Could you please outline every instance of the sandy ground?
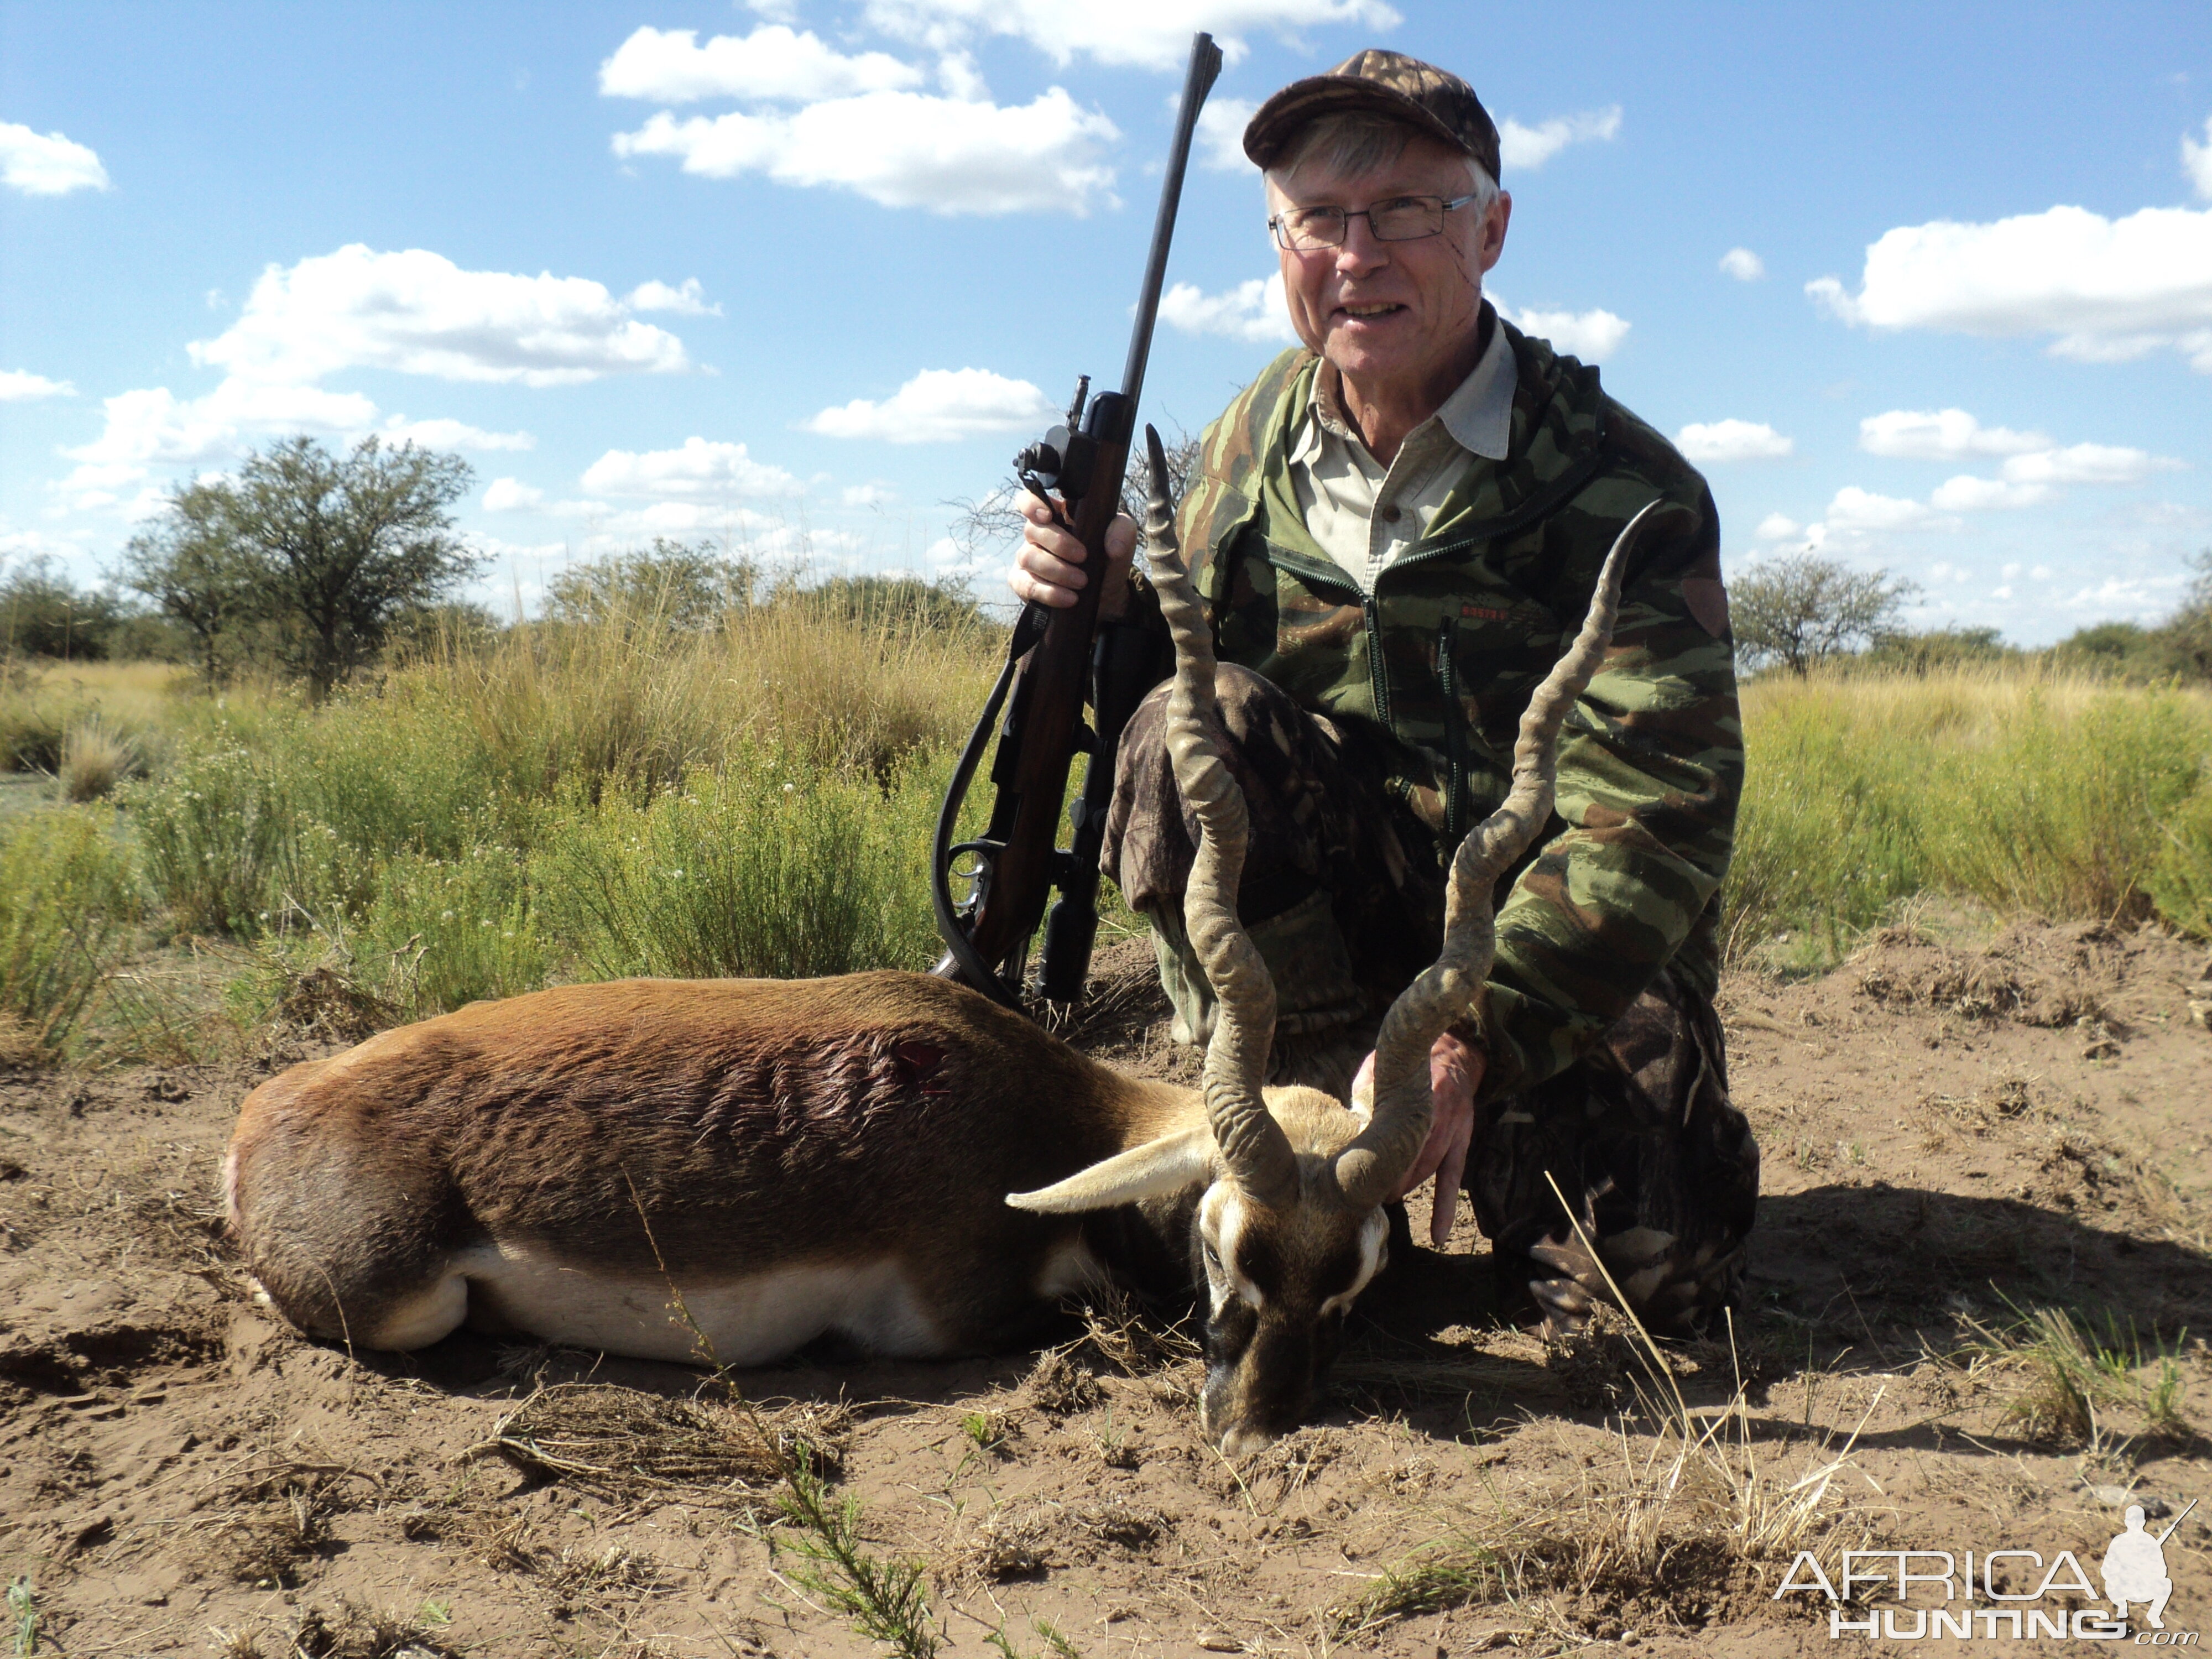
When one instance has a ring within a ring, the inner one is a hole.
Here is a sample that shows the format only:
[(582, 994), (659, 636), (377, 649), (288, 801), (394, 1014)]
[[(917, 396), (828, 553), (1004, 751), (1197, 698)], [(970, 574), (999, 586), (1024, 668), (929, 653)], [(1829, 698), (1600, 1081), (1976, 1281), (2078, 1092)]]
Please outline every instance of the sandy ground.
[[(1816, 1596), (1773, 1597), (1791, 1547), (1843, 1548), (2075, 1551), (2093, 1572), (2128, 1500), (2165, 1517), (2212, 1491), (2212, 1051), (2205, 951), (2162, 936), (2032, 924), (1982, 934), (1957, 921), (1888, 933), (1822, 979), (1735, 976), (1724, 989), (1734, 1089), (1764, 1147), (1764, 1200), (1736, 1340), (1668, 1350), (1699, 1451), (1665, 1428), (1668, 1395), (1617, 1328), (1558, 1349), (1491, 1318), (1478, 1238), (1463, 1218), (1453, 1256), (1401, 1249), (1390, 1279), (1370, 1292), (1323, 1419), (1237, 1468), (1200, 1446), (1190, 1398), (1197, 1366), (1170, 1334), (1107, 1321), (1067, 1351), (935, 1365), (814, 1363), (733, 1379), (749, 1398), (841, 1453), (836, 1494), (858, 1500), (862, 1547), (879, 1561), (919, 1563), (931, 1635), (951, 1655), (1455, 1654), (1614, 1646), (1658, 1655), (1780, 1656), (1837, 1650)], [(252, 1304), (220, 1236), (213, 1178), (231, 1118), (270, 1062), (0, 1079), (0, 1576), (26, 1578), (7, 1629), (35, 1614), (41, 1650), (74, 1654), (847, 1655), (884, 1651), (830, 1605), (793, 1529), (678, 1450), (744, 1440), (747, 1422), (699, 1372), (459, 1337), (406, 1361), (305, 1342)], [(1085, 1039), (1129, 1066), (1174, 1073), (1139, 945), (1102, 955), (1109, 1005)], [(500, 1425), (524, 1405), (624, 1414), (631, 1442), (569, 1445), (565, 1470), (498, 1450)], [(2124, 1358), (2054, 1395), (2042, 1350), (2001, 1336), (2032, 1310), (2061, 1306)], [(2209, 1504), (2168, 1540), (2169, 1631), (2212, 1629)], [(1954, 1651), (2016, 1651), (2001, 1620)], [(2020, 1594), (2018, 1557), (1995, 1582)]]

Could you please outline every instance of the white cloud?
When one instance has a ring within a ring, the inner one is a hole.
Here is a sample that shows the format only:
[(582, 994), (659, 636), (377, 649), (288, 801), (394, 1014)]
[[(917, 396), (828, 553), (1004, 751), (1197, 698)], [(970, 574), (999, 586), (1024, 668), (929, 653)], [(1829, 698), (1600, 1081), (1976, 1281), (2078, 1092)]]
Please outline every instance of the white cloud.
[(1255, 100), (1229, 98), (1211, 98), (1201, 109), (1196, 126), (1194, 143), (1201, 165), (1213, 170), (1242, 173), (1252, 167), (1243, 148), (1243, 133), (1260, 106)]
[(2060, 609), (2069, 614), (2090, 611), (2106, 616), (2116, 613), (2138, 620), (2153, 621), (2170, 612), (2185, 577), (2178, 576), (2143, 579), (2109, 577), (2100, 583), (2080, 588), (2060, 603)]
[(2017, 455), (2007, 460), (2002, 468), (2006, 478), (2014, 482), (2042, 484), (2124, 484), (2138, 482), (2154, 472), (2178, 469), (2184, 464), (2171, 458), (2159, 457), (2136, 448), (2085, 443)]
[(421, 249), (382, 253), (356, 243), (286, 268), (265, 267), (237, 321), (216, 338), (189, 346), (193, 360), (253, 381), (306, 383), (348, 368), (368, 367), (465, 381), (519, 382), (533, 386), (579, 383), (619, 373), (679, 371), (688, 367), (681, 340), (657, 326), (639, 321), (601, 283), (585, 278), (464, 270), (442, 256)]
[(733, 495), (760, 496), (795, 493), (799, 482), (784, 468), (751, 459), (744, 444), (708, 441), (692, 435), (678, 449), (641, 453), (609, 450), (584, 472), (580, 481), (584, 489), (607, 495), (719, 501)]
[(1753, 533), (1760, 540), (1780, 540), (1798, 537), (1802, 532), (1804, 526), (1777, 511), (1767, 514), (1758, 525)]
[(1265, 278), (1250, 279), (1218, 295), (1206, 295), (1192, 283), (1175, 283), (1160, 299), (1159, 319), (1191, 334), (1212, 334), (1257, 343), (1294, 343), (1297, 341), (1287, 313), (1283, 279), (1279, 272)]
[(1611, 141), (1619, 132), (1622, 118), (1621, 106), (1615, 105), (1602, 110), (1552, 118), (1531, 128), (1508, 116), (1498, 126), (1502, 166), (1508, 167), (1537, 169), (1560, 150), (1576, 142)]
[(1729, 250), (1721, 258), (1718, 268), (1724, 273), (1739, 281), (1748, 283), (1760, 280), (1766, 275), (1765, 267), (1759, 255), (1747, 248), (1736, 247)]
[(2180, 142), (2180, 154), (2185, 170), (2191, 179), (2197, 194), (2201, 198), (2212, 202), (2212, 118), (2208, 118), (2204, 125), (2205, 142), (2200, 144), (2185, 132)]
[(1858, 295), (1830, 276), (1806, 285), (1816, 304), (1845, 322), (1882, 331), (1924, 327), (1988, 337), (2051, 334), (2052, 354), (2087, 362), (2124, 362), (2165, 349), (2178, 349), (2201, 372), (2212, 374), (2212, 210), (2147, 209), (2114, 221), (2078, 207), (2060, 206), (1987, 224), (1942, 222), (1891, 229), (1868, 248)]
[(672, 104), (711, 97), (810, 101), (919, 86), (924, 79), (921, 70), (880, 52), (842, 56), (810, 32), (798, 33), (781, 24), (765, 24), (744, 37), (715, 34), (700, 46), (694, 30), (638, 27), (599, 68), (600, 94)]
[(1899, 529), (1925, 523), (1931, 517), (1930, 509), (1920, 502), (1870, 493), (1853, 485), (1839, 489), (1830, 503), (1824, 520), (1830, 531), (1879, 531)]
[(845, 487), (841, 493), (842, 503), (848, 507), (865, 509), (878, 509), (896, 502), (897, 492), (890, 486), (872, 482), (865, 484)]
[(1547, 338), (1557, 349), (1593, 363), (1601, 362), (1618, 348), (1632, 326), (1630, 322), (1607, 310), (1595, 309), (1580, 313), (1532, 308), (1524, 311), (1511, 308), (1502, 297), (1493, 293), (1490, 296), (1500, 314), (1527, 333)]
[(957, 370), (925, 370), (903, 385), (893, 397), (880, 403), (862, 399), (823, 410), (803, 424), (806, 429), (833, 437), (875, 439), (901, 443), (957, 441), (980, 434), (1025, 429), (1050, 424), (1061, 412), (1035, 385), (969, 367)]
[(1892, 410), (1861, 420), (1860, 447), (1868, 453), (1899, 459), (1952, 460), (2003, 456), (1998, 478), (1960, 474), (1947, 480), (1932, 493), (1929, 505), (1937, 512), (1954, 512), (2027, 507), (2052, 499), (2056, 486), (2081, 483), (2126, 484), (2138, 482), (2154, 472), (2178, 468), (2182, 463), (2131, 447), (2086, 444), (2059, 447), (2045, 434), (1984, 427), (1968, 411), (1951, 407), (1939, 411)]
[(1859, 447), (1867, 453), (1894, 458), (1952, 460), (1976, 456), (2014, 454), (2051, 447), (2052, 441), (2043, 434), (1983, 427), (1971, 413), (1954, 407), (1936, 411), (1893, 410), (1864, 418), (1860, 422)]
[(150, 464), (196, 465), (228, 459), (248, 434), (306, 431), (330, 434), (366, 429), (375, 419), (375, 405), (366, 396), (308, 386), (256, 385), (233, 378), (202, 398), (179, 400), (165, 386), (130, 391), (103, 400), (106, 422), (100, 435), (92, 442), (62, 452), (81, 465), (61, 486), (65, 491), (87, 488), (110, 491), (142, 477)]
[(887, 33), (937, 51), (957, 48), (987, 34), (1021, 38), (1062, 67), (1079, 54), (1105, 64), (1176, 70), (1187, 61), (1192, 33), (1201, 28), (1212, 33), (1232, 64), (1245, 56), (1248, 34), (1262, 31), (1295, 45), (1302, 30), (1356, 25), (1371, 33), (1392, 28), (1403, 20), (1384, 0), (1149, 0), (1142, 5), (1101, 5), (1091, 0), (869, 0), (863, 14), (870, 25)]
[(94, 150), (56, 131), (42, 136), (20, 123), (0, 122), (0, 183), (29, 196), (61, 196), (79, 189), (110, 189), (109, 178)]
[(56, 380), (27, 371), (0, 371), (0, 403), (33, 400), (53, 397), (76, 396), (76, 386), (67, 380)]
[(1960, 475), (1946, 481), (1931, 493), (1930, 506), (1940, 512), (1956, 512), (2026, 507), (2041, 503), (2052, 495), (2047, 485)]
[(503, 477), (494, 480), (485, 489), (482, 500), (483, 508), (489, 512), (497, 513), (532, 509), (539, 505), (544, 498), (543, 490), (526, 484), (511, 477)]
[(535, 435), (526, 432), (494, 433), (452, 418), (439, 417), (413, 422), (398, 414), (386, 417), (378, 434), (387, 444), (411, 442), (422, 447), (491, 452), (527, 451), (535, 447)]
[(1730, 418), (1711, 423), (1689, 423), (1677, 433), (1675, 442), (1684, 456), (1694, 463), (1712, 463), (1786, 457), (1794, 452), (1794, 441), (1768, 425)]
[(814, 103), (793, 113), (738, 112), (678, 120), (664, 110), (635, 132), (616, 134), (611, 143), (617, 156), (661, 155), (678, 158), (685, 172), (720, 179), (757, 171), (786, 185), (847, 188), (884, 206), (925, 208), (941, 214), (1060, 211), (1085, 217), (1094, 205), (1115, 206), (1113, 170), (1099, 160), (1102, 147), (1119, 138), (1119, 130), (1102, 113), (1080, 108), (1065, 90), (1054, 86), (1020, 108), (907, 92), (879, 92)]
[(723, 309), (719, 302), (707, 303), (699, 280), (690, 277), (679, 287), (672, 287), (657, 280), (648, 280), (625, 295), (623, 302), (634, 311), (664, 311), (683, 314), (721, 316)]

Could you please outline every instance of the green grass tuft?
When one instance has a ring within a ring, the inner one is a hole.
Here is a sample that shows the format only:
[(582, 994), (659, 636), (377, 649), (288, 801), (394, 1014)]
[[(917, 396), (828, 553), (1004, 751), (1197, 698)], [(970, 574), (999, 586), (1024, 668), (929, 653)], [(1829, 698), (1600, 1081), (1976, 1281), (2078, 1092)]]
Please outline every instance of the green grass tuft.
[(0, 1049), (14, 1060), (36, 1063), (55, 1060), (126, 945), (135, 909), (126, 859), (98, 812), (65, 806), (30, 814), (0, 833)]

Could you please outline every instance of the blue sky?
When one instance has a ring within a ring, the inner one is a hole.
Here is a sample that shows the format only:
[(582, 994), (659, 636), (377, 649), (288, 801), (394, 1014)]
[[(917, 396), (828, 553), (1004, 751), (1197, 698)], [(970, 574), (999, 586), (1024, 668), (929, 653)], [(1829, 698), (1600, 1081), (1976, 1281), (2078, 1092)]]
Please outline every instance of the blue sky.
[(1466, 75), (1504, 128), (1512, 238), (1488, 288), (1511, 316), (1601, 366), (1607, 387), (1700, 461), (1721, 504), (1729, 568), (1803, 546), (1917, 580), (1923, 623), (1988, 623), (2032, 644), (2105, 617), (2153, 620), (2171, 610), (2212, 526), (2212, 15), (2207, 6), (1501, 7), (1404, 0), (885, 0), (514, 6), (0, 3), (0, 559), (49, 556), (93, 580), (172, 485), (290, 432), (407, 436), (465, 453), (477, 473), (461, 522), (492, 558), (482, 596), (526, 607), (563, 562), (663, 534), (720, 538), (769, 562), (967, 574), (997, 598), (1003, 555), (963, 561), (945, 538), (953, 499), (984, 495), (1081, 372), (1117, 375), (1189, 31), (1212, 27), (1231, 52), (1185, 204), (1145, 413), (1196, 430), (1285, 338), (1255, 174), (1234, 150), (1242, 113), (1284, 82), (1380, 43)]

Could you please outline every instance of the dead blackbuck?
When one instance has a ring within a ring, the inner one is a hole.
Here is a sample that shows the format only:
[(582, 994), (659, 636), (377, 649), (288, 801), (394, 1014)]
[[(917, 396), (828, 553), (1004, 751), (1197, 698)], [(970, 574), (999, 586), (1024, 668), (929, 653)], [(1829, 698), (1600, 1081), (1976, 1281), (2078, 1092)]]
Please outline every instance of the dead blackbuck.
[(570, 986), (483, 1005), (381, 1034), (336, 1057), (291, 1067), (246, 1098), (224, 1169), (228, 1213), (252, 1271), (276, 1309), (312, 1335), (384, 1350), (422, 1347), (467, 1324), (624, 1355), (740, 1366), (763, 1364), (831, 1332), (875, 1354), (924, 1357), (1006, 1348), (1043, 1334), (1062, 1297), (1103, 1284), (1206, 1298), (1204, 1431), (1231, 1454), (1266, 1443), (1308, 1414), (1352, 1302), (1385, 1262), (1385, 1199), (1419, 1152), (1431, 1121), (1427, 1054), (1436, 1035), (1474, 1003), (1492, 956), (1493, 881), (1548, 819), (1557, 731), (1607, 646), (1633, 522), (1613, 550), (1581, 633), (1522, 719), (1510, 797), (1457, 851), (1443, 956), (1390, 1008), (1378, 1039), (1371, 1114), (1309, 1088), (1261, 1089), (1273, 1021), (1273, 987), (1234, 911), (1247, 826), (1244, 804), (1218, 752), (1212, 641), (1175, 550), (1170, 507), (1156, 483), (1146, 534), (1178, 660), (1168, 736), (1178, 783), (1204, 825), (1185, 915), (1220, 1005), (1199, 1092), (1117, 1074), (975, 992), (919, 973), (878, 972), (811, 981), (642, 980)]

